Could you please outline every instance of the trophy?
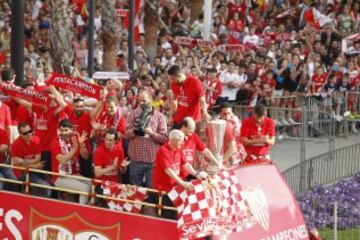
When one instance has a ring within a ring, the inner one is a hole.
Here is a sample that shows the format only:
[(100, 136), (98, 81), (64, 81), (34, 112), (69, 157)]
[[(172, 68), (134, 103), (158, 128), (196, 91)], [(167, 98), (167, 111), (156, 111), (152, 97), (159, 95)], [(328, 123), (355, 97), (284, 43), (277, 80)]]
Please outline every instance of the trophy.
[[(227, 121), (218, 119), (214, 120), (207, 123), (208, 138), (209, 144), (209, 149), (211, 150), (218, 162), (222, 164), (223, 160), (223, 152), (224, 138)], [(207, 169), (207, 171), (211, 174), (212, 174), (217, 172), (217, 166), (210, 164)]]

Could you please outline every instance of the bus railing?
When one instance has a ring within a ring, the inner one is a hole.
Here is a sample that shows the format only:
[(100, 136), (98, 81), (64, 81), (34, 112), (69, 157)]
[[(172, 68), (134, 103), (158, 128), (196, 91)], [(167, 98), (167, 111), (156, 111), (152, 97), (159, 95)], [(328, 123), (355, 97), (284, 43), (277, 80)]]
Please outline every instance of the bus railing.
[[(95, 192), (95, 188), (97, 184), (101, 184), (103, 182), (101, 180), (88, 178), (81, 176), (61, 174), (59, 173), (36, 169), (16, 166), (5, 164), (0, 164), (0, 168), (9, 168), (15, 170), (19, 170), (25, 173), (25, 181), (11, 179), (5, 178), (0, 177), (0, 182), (15, 184), (19, 185), (24, 186), (24, 193), (29, 195), (30, 191), (30, 187), (34, 187), (42, 189), (45, 189), (74, 194), (86, 196), (89, 196), (90, 200), (90, 205), (94, 205), (96, 198), (107, 200), (111, 200), (117, 202), (123, 202), (133, 204), (139, 204), (143, 206), (155, 208), (159, 216), (161, 215), (162, 209), (167, 210), (177, 211), (176, 208), (162, 205), (162, 196), (167, 193), (153, 189), (146, 188), (148, 192), (158, 194), (159, 196), (158, 204), (154, 204), (136, 200), (125, 199), (102, 195)], [(91, 191), (87, 192), (64, 188), (48, 185), (44, 185), (30, 182), (30, 173), (38, 173), (46, 175), (61, 177), (83, 181), (85, 181), (91, 184)]]

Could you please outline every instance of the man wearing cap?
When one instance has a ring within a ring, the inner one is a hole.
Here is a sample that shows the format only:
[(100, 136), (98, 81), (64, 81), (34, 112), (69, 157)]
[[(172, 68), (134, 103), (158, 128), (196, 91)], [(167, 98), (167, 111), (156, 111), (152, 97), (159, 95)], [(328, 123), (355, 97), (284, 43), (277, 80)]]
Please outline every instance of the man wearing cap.
[(245, 148), (247, 155), (244, 162), (245, 165), (253, 164), (266, 163), (271, 163), (269, 152), (270, 147), (275, 144), (275, 126), (274, 121), (270, 118), (266, 117), (266, 110), (264, 105), (259, 104), (255, 106), (253, 115), (243, 120), (241, 130), (241, 141)]

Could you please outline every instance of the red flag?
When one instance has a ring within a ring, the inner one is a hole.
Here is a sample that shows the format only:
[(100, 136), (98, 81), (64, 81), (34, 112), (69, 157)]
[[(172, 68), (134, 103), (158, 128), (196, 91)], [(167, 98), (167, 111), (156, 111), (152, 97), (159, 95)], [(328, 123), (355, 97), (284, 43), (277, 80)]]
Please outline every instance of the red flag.
[[(121, 184), (114, 182), (107, 181), (103, 181), (101, 186), (103, 190), (103, 194), (106, 196), (117, 198), (124, 200), (129, 200), (143, 202), (146, 198), (148, 193), (146, 188), (130, 185)], [(121, 201), (106, 200), (109, 208), (112, 209), (134, 213), (140, 213), (143, 204), (137, 203), (133, 203)]]
[(50, 78), (47, 82), (48, 84), (56, 86), (62, 89), (67, 90), (97, 99), (100, 99), (100, 95), (101, 87), (97, 85), (89, 83), (79, 78), (75, 78), (70, 76), (59, 73), (54, 72)]
[(50, 97), (46, 94), (42, 92), (30, 89), (26, 89), (16, 86), (12, 84), (3, 84), (2, 87), (5, 93), (12, 97), (15, 97), (27, 100), (33, 103), (40, 104), (48, 105), (50, 101)]

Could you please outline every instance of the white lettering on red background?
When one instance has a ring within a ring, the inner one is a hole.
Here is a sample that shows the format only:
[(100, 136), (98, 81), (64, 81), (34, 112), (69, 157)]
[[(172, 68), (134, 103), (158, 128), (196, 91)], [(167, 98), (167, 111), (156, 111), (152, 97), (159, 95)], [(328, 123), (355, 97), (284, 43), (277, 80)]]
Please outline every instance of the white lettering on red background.
[(90, 85), (88, 84), (84, 81), (79, 81), (75, 79), (66, 77), (55, 77), (54, 80), (54, 82), (59, 83), (63, 83), (68, 84), (68, 85), (77, 87), (81, 89), (83, 89), (93, 94), (97, 93), (96, 92), (96, 89)]
[(308, 234), (305, 225), (299, 225), (299, 226), (285, 230), (264, 238), (259, 239), (261, 240), (297, 240), (308, 239)]
[[(23, 239), (21, 234), (19, 230), (16, 226), (14, 222), (15, 219), (18, 223), (19, 222), (23, 219), (23, 215), (18, 211), (14, 209), (9, 209), (11, 210), (6, 211), (2, 208), (0, 208), (0, 233), (4, 230), (6, 229), (11, 233), (12, 237), (16, 240), (21, 240)], [(4, 240), (9, 240), (9, 238), (5, 237), (7, 238), (1, 239)], [(1, 221), (4, 221), (4, 224), (5, 228), (3, 228), (3, 222)], [(5, 220), (1, 220), (2, 217)]]

